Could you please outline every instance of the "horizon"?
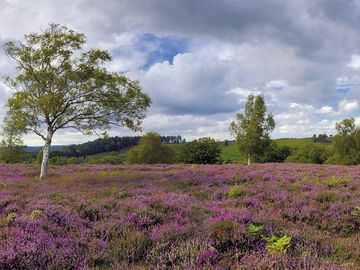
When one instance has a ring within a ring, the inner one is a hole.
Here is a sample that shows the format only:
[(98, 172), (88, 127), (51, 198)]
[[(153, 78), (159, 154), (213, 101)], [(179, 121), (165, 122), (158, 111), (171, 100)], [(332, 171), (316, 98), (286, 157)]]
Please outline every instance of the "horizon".
[[(143, 124), (144, 132), (153, 131), (163, 134), (179, 134), (188, 141), (201, 137), (211, 137), (224, 140), (232, 140), (229, 130), (229, 123), (234, 120), (237, 112), (243, 111), (248, 94), (262, 94), (265, 98), (268, 112), (273, 113), (276, 124), (275, 131), (270, 135), (273, 139), (310, 137), (314, 134), (335, 134), (335, 123), (347, 117), (353, 117), (360, 124), (359, 112), (360, 84), (360, 38), (358, 26), (360, 19), (360, 3), (356, 1), (320, 1), (315, 3), (309, 0), (291, 2), (284, 0), (260, 1), (186, 1), (172, 2), (164, 0), (143, 1), (137, 0), (118, 1), (111, 0), (104, 3), (98, 0), (86, 3), (82, 1), (9, 1), (0, 0), (0, 23), (4, 26), (0, 30), (0, 44), (12, 40), (22, 40), (24, 35), (33, 32), (38, 32), (50, 23), (59, 23), (86, 35), (88, 47), (108, 49), (114, 58), (108, 67), (112, 71), (122, 72), (129, 78), (139, 80), (143, 89), (152, 99), (153, 103)], [(62, 130), (54, 135), (53, 145), (77, 144), (95, 140), (98, 136), (86, 136), (74, 130)], [(16, 74), (13, 61), (0, 52), (0, 76)], [(5, 111), (4, 104), (13, 91), (0, 82), (0, 118), (4, 116)], [(142, 135), (123, 128), (115, 127), (109, 131), (109, 136), (133, 136)], [(43, 140), (35, 135), (26, 135), (23, 140), (27, 146), (38, 146), (43, 144)]]

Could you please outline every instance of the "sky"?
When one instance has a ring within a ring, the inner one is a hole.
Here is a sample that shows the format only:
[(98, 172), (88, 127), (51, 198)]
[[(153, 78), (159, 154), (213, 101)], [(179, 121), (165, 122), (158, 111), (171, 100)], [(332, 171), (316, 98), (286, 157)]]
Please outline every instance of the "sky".
[[(0, 0), (0, 44), (12, 40), (21, 40), (25, 34), (39, 31), (51, 23), (64, 25), (87, 36), (87, 47), (108, 49), (114, 57), (108, 68), (140, 81), (142, 88), (151, 98), (153, 103), (143, 124), (144, 132), (155, 131), (163, 135), (180, 135), (188, 140), (206, 136), (222, 139), (231, 139), (229, 125), (237, 113), (243, 111), (248, 94), (261, 94), (265, 96), (268, 112), (272, 113), (276, 122), (276, 128), (272, 134), (272, 138), (307, 137), (320, 133), (335, 134), (335, 123), (346, 117), (354, 117), (360, 125), (360, 27), (360, 0), (300, 0), (294, 1), (280, 0), (76, 0)], [(85, 142), (97, 138), (93, 136), (85, 136), (75, 130), (66, 130), (55, 134), (53, 144), (68, 144)], [(13, 62), (0, 51), (0, 75), (16, 75)], [(6, 100), (13, 92), (0, 82), (0, 117), (4, 116)], [(124, 128), (117, 127), (110, 130), (110, 135), (125, 136), (136, 134)], [(26, 145), (38, 145), (44, 143), (37, 136), (28, 134), (24, 138)]]

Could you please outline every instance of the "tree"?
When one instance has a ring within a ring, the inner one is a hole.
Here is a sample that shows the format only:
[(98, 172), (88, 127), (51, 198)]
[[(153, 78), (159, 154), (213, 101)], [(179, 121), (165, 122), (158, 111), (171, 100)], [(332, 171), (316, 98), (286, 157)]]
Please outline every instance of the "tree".
[(358, 164), (360, 161), (360, 128), (355, 126), (355, 118), (346, 118), (336, 124), (335, 126), (337, 133), (332, 139), (334, 151), (334, 155), (329, 161), (329, 163), (338, 163), (350, 165), (353, 164)]
[(217, 141), (213, 139), (208, 137), (200, 138), (198, 140), (194, 140), (184, 145), (181, 152), (181, 160), (186, 163), (205, 164), (213, 164), (217, 163), (221, 161), (221, 144)]
[(5, 53), (17, 63), (18, 74), (15, 78), (6, 77), (5, 81), (15, 92), (8, 100), (9, 115), (16, 128), (26, 133), (32, 132), (44, 139), (43, 155), (40, 178), (46, 178), (49, 159), (49, 152), (53, 137), (58, 130), (66, 128), (74, 128), (86, 134), (96, 133), (108, 130), (111, 125), (124, 126), (134, 130), (139, 130), (141, 123), (150, 104), (150, 99), (142, 90), (138, 81), (133, 81), (118, 73), (108, 71), (104, 65), (112, 59), (109, 51), (98, 49), (83, 49), (86, 42), (85, 35), (74, 31), (62, 26), (52, 24), (40, 33), (32, 33), (24, 36), (24, 42), (7, 42), (4, 46)]
[(269, 135), (275, 129), (275, 123), (271, 113), (266, 116), (266, 107), (264, 97), (260, 95), (257, 96), (253, 95), (249, 95), (245, 107), (245, 113), (237, 113), (236, 120), (231, 123), (230, 128), (231, 133), (235, 137), (240, 151), (246, 154), (249, 165), (251, 162), (251, 158), (258, 159), (265, 153), (271, 142)]
[(150, 132), (141, 138), (139, 145), (130, 150), (127, 155), (127, 163), (145, 163), (149, 164), (160, 163), (173, 163), (175, 159), (175, 152), (167, 145), (162, 144), (161, 137), (156, 132)]
[(24, 161), (29, 158), (28, 154), (21, 138), (21, 134), (15, 129), (11, 126), (11, 122), (6, 120), (2, 127), (4, 132), (2, 132), (3, 138), (0, 142), (0, 161), (7, 163), (19, 163)]
[(303, 146), (298, 149), (288, 157), (286, 158), (286, 162), (301, 163), (311, 163), (322, 164), (329, 158), (329, 154), (327, 150), (324, 145), (319, 144), (315, 143), (311, 143)]

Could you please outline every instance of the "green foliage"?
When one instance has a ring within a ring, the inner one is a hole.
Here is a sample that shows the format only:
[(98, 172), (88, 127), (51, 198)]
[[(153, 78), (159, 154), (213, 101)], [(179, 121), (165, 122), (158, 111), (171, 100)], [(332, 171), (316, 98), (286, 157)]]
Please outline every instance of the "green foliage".
[(161, 143), (161, 138), (156, 132), (150, 132), (143, 136), (140, 141), (140, 144), (132, 149), (128, 152), (126, 162), (129, 163), (146, 163), (150, 164), (159, 163), (173, 163), (175, 160), (175, 152), (168, 146)]
[(274, 236), (268, 237), (262, 237), (267, 243), (267, 251), (270, 253), (274, 253), (285, 254), (288, 248), (291, 244), (292, 237), (290, 236), (284, 235), (286, 236), (279, 237), (272, 235)]
[(351, 213), (351, 215), (356, 217), (360, 217), (360, 206), (359, 206), (355, 207), (355, 208)]
[(351, 182), (351, 179), (347, 177), (341, 177), (333, 176), (326, 180), (326, 185), (330, 188), (332, 188), (340, 186), (346, 185)]
[(294, 151), (291, 155), (286, 158), (286, 162), (301, 163), (313, 163), (322, 164), (328, 159), (329, 155), (329, 154), (328, 150), (324, 146), (320, 144), (310, 143)]
[(221, 146), (219, 142), (214, 139), (207, 137), (203, 137), (193, 141), (186, 144), (182, 147), (181, 156), (181, 161), (186, 163), (205, 164), (213, 164), (217, 163), (221, 161)]
[(17, 130), (9, 119), (5, 119), (5, 121), (2, 127), (3, 131), (2, 132), (3, 138), (0, 142), (0, 162), (9, 163), (21, 163), (32, 158), (26, 151), (26, 147), (23, 144), (21, 137), (21, 131)]
[(248, 229), (249, 233), (253, 234), (257, 234), (261, 232), (263, 230), (264, 226), (265, 225), (257, 225), (253, 223), (250, 223), (248, 227)]
[(257, 96), (249, 95), (245, 107), (245, 112), (236, 114), (236, 120), (231, 123), (230, 128), (231, 133), (235, 136), (239, 148), (249, 159), (250, 163), (250, 156), (256, 161), (265, 153), (271, 142), (269, 135), (275, 129), (275, 122), (271, 113), (266, 116), (266, 107), (264, 97), (260, 95)]
[(289, 147), (287, 146), (278, 146), (278, 144), (273, 141), (271, 141), (271, 142), (264, 153), (262, 157), (261, 155), (258, 159), (259, 162), (284, 162), (287, 157), (290, 156), (291, 152)]
[(329, 202), (336, 201), (336, 196), (333, 192), (327, 191), (323, 191), (321, 192), (317, 194), (316, 193), (315, 200), (320, 203), (324, 203)]
[(67, 159), (67, 164), (75, 164), (79, 163), (78, 159), (75, 157), (71, 157)]
[(7, 214), (6, 217), (7, 220), (12, 220), (16, 218), (17, 217), (17, 213), (15, 212), (11, 212)]
[(356, 127), (354, 118), (346, 118), (336, 124), (336, 129), (338, 133), (332, 139), (334, 151), (334, 155), (329, 159), (328, 163), (335, 163), (340, 164), (351, 165), (360, 163), (360, 128)]
[(227, 197), (230, 198), (235, 199), (233, 198), (238, 198), (244, 195), (244, 192), (242, 188), (238, 185), (233, 185), (235, 186), (231, 187), (227, 194)]
[(42, 210), (38, 209), (34, 209), (36, 210), (33, 210), (29, 216), (29, 219), (32, 220), (36, 219), (40, 217), (42, 213)]

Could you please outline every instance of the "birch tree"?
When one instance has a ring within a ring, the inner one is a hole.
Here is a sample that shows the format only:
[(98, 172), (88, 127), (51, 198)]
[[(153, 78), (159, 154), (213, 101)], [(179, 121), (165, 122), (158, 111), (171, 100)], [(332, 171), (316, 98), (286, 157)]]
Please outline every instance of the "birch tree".
[(23, 41), (13, 42), (7, 42), (4, 46), (5, 53), (17, 64), (17, 75), (13, 77), (5, 76), (5, 83), (14, 90), (14, 94), (7, 101), (9, 119), (17, 129), (27, 133), (31, 132), (41, 137), (44, 142), (40, 178), (44, 179), (47, 175), (50, 147), (55, 133), (59, 130), (67, 128), (76, 129), (86, 134), (102, 132), (108, 130), (111, 125), (124, 126), (134, 130), (139, 130), (142, 121), (151, 102), (149, 97), (142, 90), (138, 81), (133, 81), (119, 73), (111, 72), (104, 65), (112, 59), (108, 51), (100, 49), (91, 49), (85, 50), (86, 38), (84, 34), (76, 32), (64, 26), (52, 24), (39, 33), (32, 33), (24, 36)]
[(271, 143), (270, 134), (275, 129), (275, 122), (271, 113), (266, 116), (266, 105), (263, 96), (259, 95), (258, 96), (248, 95), (244, 113), (237, 113), (236, 120), (231, 123), (230, 130), (237, 142), (240, 151), (247, 155), (248, 165), (251, 163), (251, 158), (255, 159), (261, 155), (263, 155)]

